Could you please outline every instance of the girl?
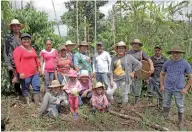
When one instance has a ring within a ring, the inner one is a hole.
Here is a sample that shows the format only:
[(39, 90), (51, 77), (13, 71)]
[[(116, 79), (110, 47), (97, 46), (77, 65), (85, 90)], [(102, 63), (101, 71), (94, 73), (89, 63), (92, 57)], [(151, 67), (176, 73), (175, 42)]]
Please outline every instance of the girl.
[(94, 87), (93, 90), (93, 95), (91, 99), (92, 104), (93, 108), (93, 112), (96, 112), (96, 110), (106, 112), (104, 111), (109, 111), (109, 103), (105, 94), (104, 87), (102, 83), (101, 82), (97, 82), (96, 85), (95, 89)]
[(70, 110), (73, 115), (75, 120), (79, 119), (78, 118), (78, 95), (81, 90), (81, 85), (79, 81), (77, 79), (77, 72), (74, 70), (70, 70), (69, 72), (69, 76), (68, 76), (69, 78), (66, 85), (65, 85), (64, 89), (67, 93), (69, 97), (70, 109)]
[(41, 51), (40, 53), (40, 57), (41, 67), (43, 68), (42, 71), (43, 71), (42, 74), (44, 75), (45, 81), (45, 91), (48, 91), (48, 86), (49, 86), (51, 81), (54, 79), (54, 75), (56, 68), (56, 59), (58, 55), (57, 51), (53, 48), (52, 47), (52, 42), (50, 38), (47, 38), (45, 41), (46, 48)]
[(72, 62), (70, 58), (68, 57), (66, 53), (67, 53), (66, 48), (66, 46), (62, 45), (59, 49), (59, 57), (57, 61), (57, 70), (54, 72), (56, 72), (55, 75), (56, 79), (59, 80), (60, 83), (64, 85), (66, 84), (67, 78), (68, 73), (73, 66), (72, 67)]
[(87, 70), (82, 70), (80, 74), (79, 79), (81, 85), (81, 89), (82, 89), (79, 94), (79, 105), (82, 105), (83, 103), (82, 98), (86, 98), (90, 99), (92, 95), (91, 90), (92, 92), (92, 83), (90, 79), (89, 74)]

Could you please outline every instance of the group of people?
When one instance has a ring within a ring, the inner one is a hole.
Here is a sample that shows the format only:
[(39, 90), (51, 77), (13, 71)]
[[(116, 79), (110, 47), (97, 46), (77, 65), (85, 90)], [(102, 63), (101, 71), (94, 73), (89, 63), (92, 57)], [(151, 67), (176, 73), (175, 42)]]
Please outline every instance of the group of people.
[[(16, 91), (20, 96), (24, 96), (28, 104), (30, 104), (29, 91), (31, 85), (33, 89), (33, 95), (35, 103), (38, 104), (40, 96), (40, 75), (42, 75), (44, 79), (45, 93), (40, 110), (40, 115), (44, 114), (57, 117), (61, 106), (69, 106), (74, 119), (78, 119), (78, 107), (88, 100), (90, 100), (93, 108), (92, 111), (108, 111), (114, 100), (113, 96), (116, 90), (119, 89), (121, 94), (121, 100), (118, 102), (125, 106), (128, 104), (128, 95), (132, 92), (135, 97), (134, 104), (137, 105), (141, 94), (143, 80), (139, 75), (142, 70), (142, 65), (141, 60), (145, 60), (149, 65), (150, 70), (146, 73), (151, 75), (146, 82), (148, 82), (148, 96), (153, 97), (156, 90), (159, 100), (159, 106), (163, 108), (163, 116), (167, 119), (171, 104), (172, 95), (174, 96), (176, 104), (178, 108), (178, 114), (179, 126), (183, 125), (182, 124), (184, 108), (184, 94), (186, 94), (192, 84), (192, 73), (190, 64), (185, 60), (181, 58), (181, 53), (184, 53), (179, 45), (175, 45), (167, 53), (172, 55), (172, 57), (169, 61), (162, 53), (162, 48), (159, 44), (154, 47), (155, 55), (150, 58), (142, 49), (143, 44), (138, 38), (131, 42), (132, 49), (130, 50), (123, 40), (114, 45), (114, 50), (117, 55), (112, 56), (106, 51), (104, 49), (104, 45), (101, 41), (96, 43), (96, 51), (92, 58), (90, 56), (88, 52), (89, 46), (90, 46), (88, 42), (84, 41), (77, 45), (69, 40), (64, 44), (60, 46), (58, 50), (54, 49), (51, 38), (47, 38), (45, 41), (45, 49), (42, 50), (38, 56), (35, 50), (31, 45), (31, 41), (32, 37), (26, 33), (21, 34), (20, 30), (25, 26), (16, 19), (13, 19), (7, 27), (11, 30), (11, 34), (8, 34), (5, 40), (4, 53), (5, 62)], [(71, 51), (77, 46), (78, 50), (75, 54)], [(93, 88), (93, 78), (96, 78), (96, 84)], [(187, 74), (189, 78), (186, 84), (185, 82), (185, 77)]]

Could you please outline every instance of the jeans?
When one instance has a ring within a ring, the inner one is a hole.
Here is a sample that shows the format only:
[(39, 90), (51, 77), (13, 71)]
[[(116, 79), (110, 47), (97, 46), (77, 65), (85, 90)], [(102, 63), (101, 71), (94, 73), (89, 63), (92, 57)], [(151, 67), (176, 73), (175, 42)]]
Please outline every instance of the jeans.
[(45, 78), (45, 90), (48, 91), (48, 87), (51, 83), (51, 82), (54, 78), (54, 72), (44, 72)]
[(34, 93), (40, 93), (40, 79), (39, 74), (34, 74), (36, 75), (33, 75), (25, 79), (20, 79), (20, 82), (22, 86), (22, 92), (23, 96), (28, 96), (29, 94), (29, 87), (31, 83), (33, 90)]
[(139, 97), (141, 95), (142, 85), (142, 79), (136, 78), (135, 77), (133, 81), (132, 79), (131, 90), (131, 92), (132, 90), (135, 97)]
[[(110, 106), (108, 104), (106, 107), (106, 111), (109, 112), (110, 108)], [(97, 110), (97, 108), (93, 106), (92, 110), (94, 111), (92, 112), (96, 112)], [(97, 104), (102, 107), (104, 105), (102, 104)]]
[(67, 82), (67, 77), (65, 77), (67, 76), (63, 77), (60, 72), (58, 72), (57, 75), (58, 79), (60, 83), (61, 84), (65, 85)]
[(128, 101), (128, 94), (130, 93), (130, 89), (131, 81), (128, 85), (128, 83), (126, 83), (125, 79), (120, 79), (122, 80), (115, 81), (113, 88), (111, 88), (107, 89), (107, 95), (109, 99), (113, 99), (113, 95), (117, 88), (120, 88), (121, 98), (122, 96), (122, 101), (123, 103), (127, 103)]
[(149, 79), (148, 91), (148, 95), (150, 96), (154, 96), (154, 90), (157, 94), (159, 99), (163, 99), (163, 96), (161, 91), (160, 90), (160, 81), (158, 79), (150, 78)]
[[(79, 94), (78, 99), (78, 103), (79, 107), (81, 105), (83, 105), (82, 97), (83, 99), (82, 95), (85, 90), (83, 92), (82, 90)], [(85, 98), (91, 99), (92, 95), (92, 92), (88, 92), (86, 97)]]
[(96, 78), (97, 82), (100, 82), (105, 84), (106, 89), (110, 88), (110, 82), (109, 77), (107, 73), (101, 73), (97, 72), (96, 74)]
[(172, 97), (173, 96), (175, 100), (176, 105), (178, 109), (179, 114), (180, 113), (183, 113), (184, 111), (184, 95), (179, 91), (173, 91), (166, 89), (165, 88), (163, 103), (163, 107), (171, 108), (169, 107), (171, 107)]
[(60, 105), (51, 105), (49, 109), (48, 108), (48, 113), (45, 115), (52, 116), (53, 114), (54, 117), (58, 117), (58, 115), (59, 111), (58, 113)]

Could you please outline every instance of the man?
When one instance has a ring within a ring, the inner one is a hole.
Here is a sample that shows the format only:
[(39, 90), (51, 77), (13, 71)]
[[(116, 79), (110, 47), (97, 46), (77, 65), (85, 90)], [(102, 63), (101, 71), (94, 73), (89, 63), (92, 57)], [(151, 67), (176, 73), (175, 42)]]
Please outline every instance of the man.
[(72, 65), (74, 62), (74, 56), (73, 58), (74, 55), (72, 51), (76, 44), (71, 42), (71, 40), (67, 40), (65, 44), (67, 51), (67, 57), (69, 57), (72, 61)]
[(110, 71), (111, 63), (111, 58), (109, 53), (103, 50), (104, 49), (103, 44), (102, 42), (97, 42), (96, 44), (97, 52), (94, 54), (93, 59), (93, 72), (95, 76), (96, 74), (96, 78), (97, 82), (101, 82), (104, 83), (106, 88), (109, 88), (110, 86), (109, 74), (111, 70)]
[[(171, 105), (172, 96), (174, 96), (175, 102), (178, 109), (178, 125), (179, 129), (181, 129), (183, 125), (183, 121), (184, 105), (184, 95), (187, 94), (187, 93), (189, 89), (192, 84), (192, 72), (190, 64), (185, 60), (181, 58), (181, 53), (185, 53), (186, 52), (182, 51), (180, 46), (176, 45), (174, 45), (171, 50), (166, 53), (171, 54), (172, 58), (171, 60), (166, 61), (162, 68), (160, 75), (160, 86), (161, 86), (160, 90), (164, 92), (163, 109), (163, 115), (165, 119), (168, 117), (169, 112)], [(189, 78), (185, 86), (185, 78), (186, 74)]]
[(155, 55), (151, 57), (152, 62), (153, 60), (154, 68), (155, 68), (154, 72), (149, 79), (148, 95), (150, 99), (151, 98), (154, 96), (154, 91), (156, 91), (157, 92), (159, 104), (158, 105), (160, 109), (162, 106), (163, 100), (163, 96), (161, 91), (160, 90), (160, 73), (164, 63), (168, 60), (167, 59), (163, 54), (162, 56), (162, 49), (160, 45), (156, 45), (154, 49), (155, 51)]
[[(153, 73), (154, 72), (154, 68), (152, 60), (141, 50), (141, 48), (143, 45), (139, 39), (135, 39), (132, 43), (131, 41), (132, 49), (133, 50), (128, 51), (127, 54), (130, 54), (135, 58), (140, 61), (144, 59), (145, 60), (149, 63), (150, 67), (150, 73)], [(135, 103), (136, 105), (141, 94), (142, 84), (142, 79), (141, 79), (136, 76), (135, 76), (132, 83), (132, 87), (131, 85), (134, 95), (135, 93)]]
[(13, 19), (9, 25), (8, 23), (8, 29), (11, 30), (11, 33), (6, 35), (4, 46), (4, 57), (5, 63), (7, 67), (8, 70), (11, 83), (12, 85), (14, 82), (14, 88), (16, 92), (16, 95), (17, 93), (20, 97), (22, 96), (22, 92), (20, 86), (20, 85), (17, 80), (15, 69), (15, 65), (13, 59), (13, 53), (14, 49), (20, 45), (21, 45), (20, 35), (21, 36), (20, 30), (24, 28), (24, 25), (20, 23), (17, 19)]

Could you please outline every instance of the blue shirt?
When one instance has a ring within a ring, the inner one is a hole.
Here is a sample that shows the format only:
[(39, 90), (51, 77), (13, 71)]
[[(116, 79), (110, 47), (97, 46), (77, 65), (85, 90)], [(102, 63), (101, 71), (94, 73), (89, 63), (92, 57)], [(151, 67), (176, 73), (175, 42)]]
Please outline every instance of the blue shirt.
[(162, 72), (165, 72), (165, 89), (167, 89), (173, 91), (178, 91), (182, 90), (185, 86), (185, 74), (190, 74), (192, 73), (190, 64), (186, 61), (183, 59), (181, 59), (177, 61), (170, 60), (166, 61), (162, 68)]

